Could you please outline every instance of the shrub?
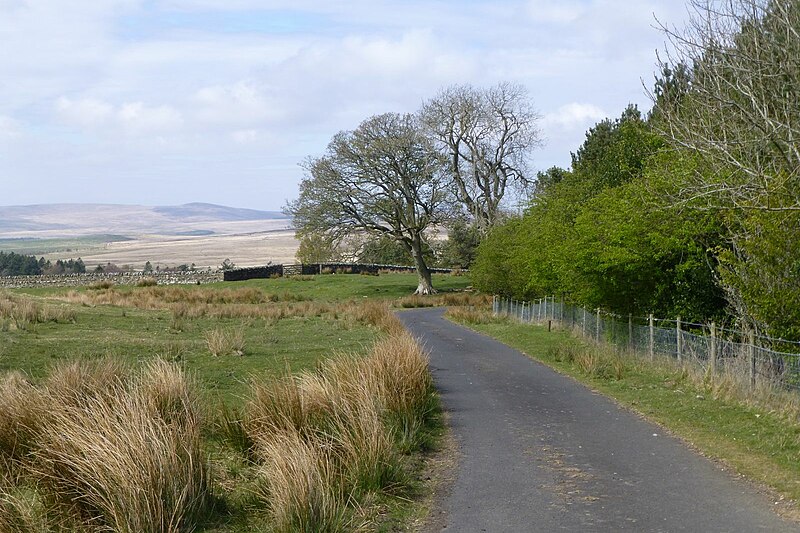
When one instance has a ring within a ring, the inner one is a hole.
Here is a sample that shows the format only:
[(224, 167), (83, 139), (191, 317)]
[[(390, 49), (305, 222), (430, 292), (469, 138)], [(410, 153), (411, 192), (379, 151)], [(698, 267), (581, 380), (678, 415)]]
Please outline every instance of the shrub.
[(139, 287), (150, 287), (157, 286), (158, 282), (156, 278), (152, 277), (145, 277), (137, 281), (136, 286)]

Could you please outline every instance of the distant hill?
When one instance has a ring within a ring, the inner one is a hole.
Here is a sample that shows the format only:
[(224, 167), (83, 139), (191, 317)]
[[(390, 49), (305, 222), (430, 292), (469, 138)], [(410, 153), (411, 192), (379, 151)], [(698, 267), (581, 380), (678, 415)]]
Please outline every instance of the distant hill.
[(247, 220), (264, 220), (285, 219), (286, 215), (280, 212), (252, 210), (254, 209), (235, 208), (213, 204), (205, 203), (189, 203), (179, 206), (170, 206), (154, 207), (153, 210), (166, 216), (181, 220), (195, 219), (206, 220), (240, 221)]
[(281, 212), (237, 208), (205, 203), (190, 203), (178, 206), (151, 206), (104, 204), (52, 204), (17, 206), (0, 206), (0, 238), (58, 238), (105, 234), (116, 234), (128, 236), (145, 235), (165, 235), (178, 236), (226, 234), (279, 229), (290, 226), (288, 218)]

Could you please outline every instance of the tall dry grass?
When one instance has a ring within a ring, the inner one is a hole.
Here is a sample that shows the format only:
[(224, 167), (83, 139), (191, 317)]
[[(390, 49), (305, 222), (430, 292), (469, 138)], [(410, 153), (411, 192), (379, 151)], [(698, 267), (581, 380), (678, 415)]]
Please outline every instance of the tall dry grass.
[(334, 466), (327, 451), (329, 444), (320, 436), (303, 435), (298, 431), (286, 431), (267, 437), (260, 437), (256, 442), (257, 455), (261, 462), (258, 472), (259, 480), (257, 494), (268, 506), (275, 532), (337, 532), (353, 530), (353, 519), (343, 503), (344, 499)]
[(204, 333), (204, 338), (208, 349), (212, 356), (235, 355), (240, 356), (244, 354), (245, 347), (244, 328), (230, 328), (226, 329), (220, 328), (215, 328)]
[(32, 297), (21, 295), (16, 295), (6, 292), (0, 292), (0, 330), (7, 331), (13, 329), (26, 331), (35, 330), (37, 324), (47, 322), (57, 322), (62, 323), (75, 322), (76, 316), (74, 309), (64, 305), (43, 304)]
[(403, 490), (409, 479), (402, 455), (419, 448), (426, 442), (424, 435), (436, 410), (436, 399), (425, 353), (383, 304), (360, 306), (358, 318), (391, 333), (377, 343), (368, 356), (340, 355), (322, 362), (315, 371), (252, 383), (242, 422), (253, 457), (260, 464), (261, 488), (259, 495), (269, 511), (274, 527), (280, 531), (348, 531), (354, 528), (354, 508), (371, 494)]
[[(4, 417), (0, 431), (1, 453), (11, 461), (15, 482), (46, 507), (46, 516), (62, 530), (137, 532), (173, 532), (190, 530), (199, 525), (212, 503), (208, 466), (201, 446), (201, 413), (192, 383), (178, 367), (156, 360), (133, 373), (114, 361), (91, 362), (76, 362), (60, 365), (40, 386), (33, 386), (18, 375), (7, 376), (0, 390), (0, 409), (12, 414), (11, 423)], [(12, 489), (0, 490), (0, 523), (14, 521), (19, 532), (30, 505)]]

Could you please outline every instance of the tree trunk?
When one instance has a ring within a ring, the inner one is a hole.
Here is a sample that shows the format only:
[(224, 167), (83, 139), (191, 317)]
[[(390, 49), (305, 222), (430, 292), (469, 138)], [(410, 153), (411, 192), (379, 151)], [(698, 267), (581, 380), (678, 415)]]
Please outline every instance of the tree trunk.
[(419, 236), (415, 236), (412, 241), (411, 245), (411, 249), (418, 275), (418, 286), (414, 294), (423, 295), (433, 294), (437, 291), (432, 287), (431, 273), (424, 260), (422, 246), (422, 241)]

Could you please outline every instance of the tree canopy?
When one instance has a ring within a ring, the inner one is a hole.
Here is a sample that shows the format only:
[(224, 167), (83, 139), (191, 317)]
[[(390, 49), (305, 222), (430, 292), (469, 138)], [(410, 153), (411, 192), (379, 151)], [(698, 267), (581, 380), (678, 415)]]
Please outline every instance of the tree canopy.
[(301, 181), (299, 198), (287, 207), (298, 228), (305, 232), (322, 232), (334, 240), (340, 240), (356, 232), (388, 236), (398, 242), (413, 258), (419, 277), (417, 293), (426, 294), (433, 292), (429, 268), (425, 258), (424, 247), (426, 230), (449, 219), (452, 208), (452, 197), (449, 191), (441, 157), (422, 130), (416, 115), (388, 113), (367, 118), (355, 130), (338, 132), (328, 145), (325, 155), (306, 160), (307, 177)]

